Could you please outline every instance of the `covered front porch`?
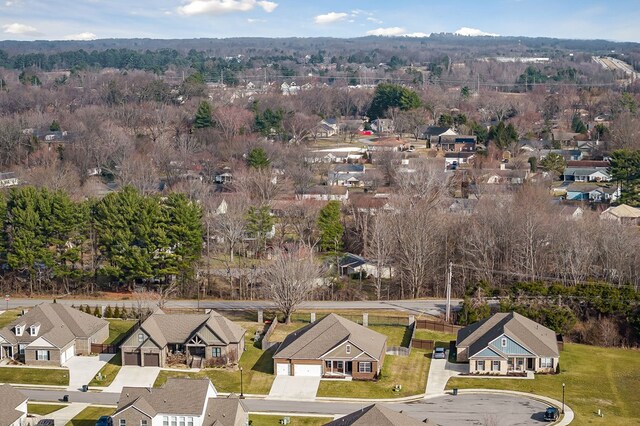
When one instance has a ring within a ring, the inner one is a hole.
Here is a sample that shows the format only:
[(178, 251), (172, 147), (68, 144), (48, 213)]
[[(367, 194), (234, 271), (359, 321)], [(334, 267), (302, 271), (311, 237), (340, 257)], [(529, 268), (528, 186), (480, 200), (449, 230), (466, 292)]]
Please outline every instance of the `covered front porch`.
[(323, 377), (328, 378), (341, 378), (352, 377), (353, 367), (353, 361), (341, 360), (324, 360), (324, 372)]

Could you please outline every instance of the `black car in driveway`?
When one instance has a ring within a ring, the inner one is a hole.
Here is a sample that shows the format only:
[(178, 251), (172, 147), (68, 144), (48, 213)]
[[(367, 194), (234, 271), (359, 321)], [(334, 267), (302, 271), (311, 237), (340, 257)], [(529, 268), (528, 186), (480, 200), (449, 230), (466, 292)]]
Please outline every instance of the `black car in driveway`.
[(558, 420), (560, 414), (558, 409), (555, 407), (548, 407), (545, 412), (544, 416), (544, 420), (549, 422)]
[(101, 416), (96, 423), (96, 426), (113, 426), (113, 424), (112, 420), (110, 416)]

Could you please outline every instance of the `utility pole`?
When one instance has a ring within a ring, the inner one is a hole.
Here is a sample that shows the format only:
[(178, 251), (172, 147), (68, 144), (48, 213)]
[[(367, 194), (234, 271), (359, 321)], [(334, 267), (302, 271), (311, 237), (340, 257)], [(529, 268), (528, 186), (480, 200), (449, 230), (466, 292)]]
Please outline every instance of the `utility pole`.
[(452, 274), (452, 269), (453, 265), (451, 260), (448, 265), (447, 281), (446, 294), (446, 309), (445, 320), (447, 323), (450, 321), (451, 311), (451, 296)]

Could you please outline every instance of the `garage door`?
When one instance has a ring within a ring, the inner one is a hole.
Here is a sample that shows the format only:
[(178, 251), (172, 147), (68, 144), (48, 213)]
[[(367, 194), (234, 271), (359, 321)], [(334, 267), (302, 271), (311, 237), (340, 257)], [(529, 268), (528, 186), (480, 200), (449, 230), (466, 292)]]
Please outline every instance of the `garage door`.
[(322, 365), (297, 365), (297, 363), (294, 367), (294, 376), (305, 376), (320, 377), (322, 374)]
[(153, 367), (159, 367), (159, 354), (150, 353), (146, 353), (145, 355), (144, 353), (144, 366)]
[(140, 365), (140, 354), (135, 352), (125, 352), (124, 354), (123, 365)]
[(66, 350), (61, 353), (61, 363), (65, 363), (66, 362), (74, 356), (75, 356), (75, 344), (74, 344)]
[(290, 364), (286, 363), (278, 363), (277, 366), (277, 375), (281, 375), (286, 376), (290, 375)]

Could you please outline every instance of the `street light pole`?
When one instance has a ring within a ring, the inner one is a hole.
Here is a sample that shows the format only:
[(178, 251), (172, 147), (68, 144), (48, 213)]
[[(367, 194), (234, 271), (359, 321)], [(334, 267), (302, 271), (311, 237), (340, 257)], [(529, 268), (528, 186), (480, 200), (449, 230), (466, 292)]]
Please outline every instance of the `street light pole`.
[(565, 383), (562, 383), (562, 414), (566, 413), (565, 412)]
[(241, 383), (241, 390), (240, 399), (244, 399), (243, 388), (243, 367), (240, 367)]

